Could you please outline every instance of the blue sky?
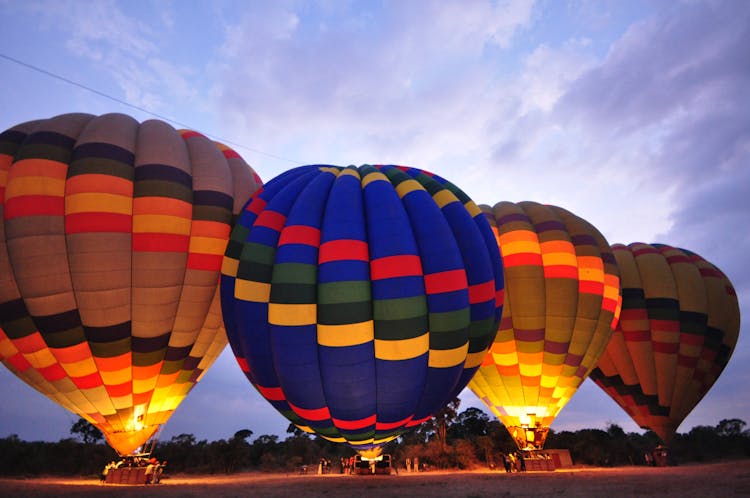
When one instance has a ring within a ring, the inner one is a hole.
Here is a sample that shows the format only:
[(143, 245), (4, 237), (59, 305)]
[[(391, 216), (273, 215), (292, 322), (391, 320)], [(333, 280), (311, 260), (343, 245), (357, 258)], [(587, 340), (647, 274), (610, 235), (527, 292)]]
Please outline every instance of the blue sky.
[[(610, 242), (661, 242), (693, 250), (721, 268), (736, 286), (743, 315), (750, 311), (750, 274), (745, 265), (750, 248), (750, 66), (750, 3), (731, 1), (544, 0), (504, 1), (165, 1), (40, 1), (0, 0), (0, 128), (66, 112), (125, 112), (143, 121), (159, 114), (233, 145), (266, 181), (292, 166), (314, 163), (346, 164), (393, 163), (421, 167), (452, 180), (479, 203), (529, 200), (562, 206), (596, 225)], [(202, 439), (225, 438), (246, 427), (258, 434), (283, 434), (288, 424), (249, 386), (227, 349), (166, 425), (161, 438), (188, 432)], [(75, 418), (0, 367), (0, 438), (14, 433), (25, 439), (65, 438)], [(730, 364), (715, 386), (682, 425), (680, 431), (734, 417), (750, 420), (750, 340), (743, 331)], [(601, 427), (612, 421), (633, 432), (639, 428), (592, 382), (587, 381), (553, 424), (555, 430)], [(45, 70), (134, 106), (130, 107), (13, 62), (8, 57)], [(462, 408), (481, 405), (471, 393), (464, 391)]]

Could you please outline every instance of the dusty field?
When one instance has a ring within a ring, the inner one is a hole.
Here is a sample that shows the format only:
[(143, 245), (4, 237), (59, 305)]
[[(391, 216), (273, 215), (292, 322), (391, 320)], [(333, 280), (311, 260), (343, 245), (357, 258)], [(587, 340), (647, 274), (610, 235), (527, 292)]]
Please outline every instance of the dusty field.
[(307, 476), (276, 474), (245, 474), (230, 476), (172, 476), (155, 486), (104, 485), (91, 480), (46, 478), (28, 479), (0, 479), (0, 496), (24, 498), (47, 497), (181, 497), (293, 497), (357, 498), (382, 497), (457, 497), (468, 498), (491, 497), (642, 497), (711, 497), (750, 496), (750, 460), (703, 465), (689, 465), (667, 468), (630, 467), (613, 469), (585, 468), (518, 474), (484, 471), (462, 472), (435, 472), (386, 476), (343, 476), (339, 475)]

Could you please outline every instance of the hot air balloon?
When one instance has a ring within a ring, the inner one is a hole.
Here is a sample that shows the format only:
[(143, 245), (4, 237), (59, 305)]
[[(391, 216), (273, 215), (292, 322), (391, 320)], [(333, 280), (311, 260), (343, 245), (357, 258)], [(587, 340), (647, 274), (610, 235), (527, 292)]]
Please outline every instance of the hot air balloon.
[(661, 244), (632, 243), (627, 246), (618, 244), (612, 246), (622, 276), (622, 311), (619, 323), (591, 378), (627, 412), (640, 427), (654, 431), (666, 445), (670, 444), (680, 424), (715, 382), (727, 364), (738, 338), (740, 323), (738, 300), (731, 282), (719, 269), (695, 253)]
[(505, 425), (520, 449), (542, 449), (551, 423), (590, 372), (606, 345), (616, 321), (619, 297), (619, 278), (613, 255), (604, 237), (589, 223), (562, 208), (530, 202), (501, 202), (492, 207), (480, 206), (489, 219), (502, 255), (505, 274), (505, 305), (498, 333), (485, 359), (468, 386)]
[(489, 226), (477, 207), (462, 191), (441, 178), (414, 168), (369, 165), (344, 167), (312, 165), (295, 168), (273, 179), (247, 205), (232, 233), (222, 271), (222, 304), (228, 338), (238, 362), (253, 386), (281, 413), (301, 429), (332, 441), (346, 443), (358, 450), (374, 449), (431, 417), (462, 390), (482, 360), (496, 332), (502, 303), (502, 274), (500, 257)]
[(0, 134), (0, 359), (17, 376), (61, 405), (95, 425), (120, 454), (132, 453), (151, 437), (168, 418), (227, 344), (220, 313), (218, 286), (221, 264), (234, 215), (261, 183), (252, 170), (235, 152), (195, 132), (177, 131), (162, 121), (152, 120), (140, 123), (123, 114), (68, 114), (16, 126)]

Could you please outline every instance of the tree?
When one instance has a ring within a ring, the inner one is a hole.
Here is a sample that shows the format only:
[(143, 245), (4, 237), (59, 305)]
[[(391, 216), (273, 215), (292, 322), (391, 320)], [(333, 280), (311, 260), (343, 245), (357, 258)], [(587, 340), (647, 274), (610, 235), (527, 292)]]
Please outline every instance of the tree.
[(71, 426), (70, 433), (79, 438), (85, 444), (93, 444), (103, 439), (103, 435), (101, 431), (83, 418), (80, 418)]
[(722, 437), (735, 438), (742, 436), (746, 422), (740, 419), (722, 419), (718, 424), (716, 428), (717, 434)]
[(457, 420), (458, 410), (461, 400), (457, 397), (456, 397), (446, 405), (446, 406), (436, 413), (434, 417), (424, 424), (429, 427), (434, 433), (440, 444), (440, 448), (443, 453), (447, 452), (447, 436), (448, 428)]

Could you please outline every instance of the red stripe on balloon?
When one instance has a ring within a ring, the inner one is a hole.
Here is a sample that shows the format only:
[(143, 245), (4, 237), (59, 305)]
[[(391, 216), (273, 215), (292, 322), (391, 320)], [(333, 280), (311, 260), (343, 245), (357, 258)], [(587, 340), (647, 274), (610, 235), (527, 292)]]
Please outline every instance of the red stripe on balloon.
[(422, 276), (421, 259), (416, 255), (397, 255), (376, 259), (371, 261), (371, 280), (379, 280), (389, 278), (412, 276)]
[(6, 359), (18, 372), (23, 372), (31, 368), (31, 365), (21, 353), (17, 353)]
[[(242, 357), (235, 357), (236, 360), (238, 364), (243, 372), (247, 373), (250, 371), (249, 366), (246, 359)], [(261, 387), (262, 386), (257, 386), (260, 391)]]
[(283, 228), (286, 220), (286, 216), (280, 213), (266, 209), (260, 214), (254, 224), (255, 228), (260, 226), (270, 228), (280, 233)]
[(374, 414), (370, 416), (362, 419), (356, 420), (345, 420), (333, 418), (334, 425), (340, 429), (354, 431), (354, 430), (363, 429), (372, 426), (376, 421), (376, 415)]
[(580, 292), (586, 294), (590, 294), (599, 296), (603, 295), (604, 291), (604, 284), (601, 282), (596, 282), (584, 280), (581, 280), (578, 287)]
[(223, 259), (223, 255), (202, 254), (192, 253), (188, 255), (187, 268), (199, 270), (213, 271), (217, 271), (221, 269)]
[(406, 427), (413, 427), (419, 425), (428, 420), (433, 417), (432, 416), (428, 416), (421, 419), (409, 421), (406, 425)]
[(5, 203), (5, 219), (11, 219), (24, 216), (38, 216), (42, 215), (53, 216), (60, 216), (64, 215), (64, 198), (59, 196), (29, 195), (10, 198)]
[(301, 244), (316, 247), (320, 246), (320, 230), (313, 227), (302, 225), (285, 226), (281, 232), (278, 244), (279, 246), (287, 244)]
[(679, 321), (673, 320), (668, 320), (650, 319), (651, 329), (654, 330), (669, 332), (674, 332), (676, 333), (680, 331), (680, 325)]
[(323, 407), (315, 409), (306, 409), (295, 406), (289, 402), (288, 404), (296, 414), (304, 419), (312, 421), (321, 421), (330, 419), (331, 417), (328, 407)]
[(95, 372), (88, 375), (80, 377), (71, 377), (71, 379), (76, 386), (80, 389), (89, 389), (97, 387), (102, 385), (102, 381), (100, 376), (98, 372)]
[(494, 281), (487, 281), (487, 282), (476, 284), (469, 286), (469, 300), (470, 304), (483, 303), (495, 299), (495, 285)]
[(651, 335), (649, 330), (642, 330), (638, 331), (622, 331), (625, 341), (630, 342), (641, 342), (650, 341)]
[[(256, 387), (263, 397), (268, 400), (275, 401), (282, 401), (286, 399), (282, 390), (280, 387), (264, 387), (256, 384)], [(249, 372), (249, 367), (246, 371), (245, 368), (247, 368), (247, 364), (245, 360), (243, 360), (245, 366), (243, 366), (243, 371)]]
[(435, 294), (465, 290), (468, 288), (468, 283), (465, 270), (461, 269), (457, 269), (424, 275), (425, 289), (427, 294)]
[(246, 207), (245, 211), (251, 212), (257, 215), (262, 212), (267, 204), (267, 202), (258, 195), (260, 189), (255, 195), (251, 201)]
[(131, 215), (112, 213), (78, 213), (65, 216), (65, 231), (67, 234), (96, 232), (105, 233), (128, 233), (132, 231), (132, 219)]
[(578, 269), (575, 267), (567, 265), (553, 265), (549, 266), (544, 266), (544, 274), (545, 278), (559, 278), (578, 279)]
[(692, 369), (696, 367), (698, 362), (698, 357), (690, 357), (683, 355), (679, 355), (677, 363), (680, 366)]
[(320, 246), (319, 259), (318, 263), (322, 264), (335, 261), (369, 261), (369, 248), (367, 243), (361, 240), (345, 239), (327, 241)]
[(106, 390), (110, 397), (123, 397), (132, 394), (132, 382), (129, 381), (127, 382), (115, 385), (105, 385)]
[(520, 253), (504, 256), (503, 257), (503, 264), (506, 268), (517, 266), (543, 266), (543, 262), (541, 254), (531, 253)]
[(187, 252), (189, 247), (189, 236), (185, 235), (175, 234), (143, 233), (134, 233), (132, 237), (132, 246), (134, 251), (145, 252)]
[(39, 373), (49, 382), (55, 382), (67, 377), (67, 373), (65, 371), (59, 363), (55, 363), (47, 367), (38, 369)]
[(671, 354), (677, 354), (679, 350), (679, 343), (670, 343), (654, 341), (653, 344), (653, 348), (654, 352), (658, 353)]
[(410, 422), (412, 417), (410, 416), (402, 420), (394, 422), (386, 422), (376, 421), (376, 430), (382, 431), (395, 429), (397, 428), (406, 426)]

